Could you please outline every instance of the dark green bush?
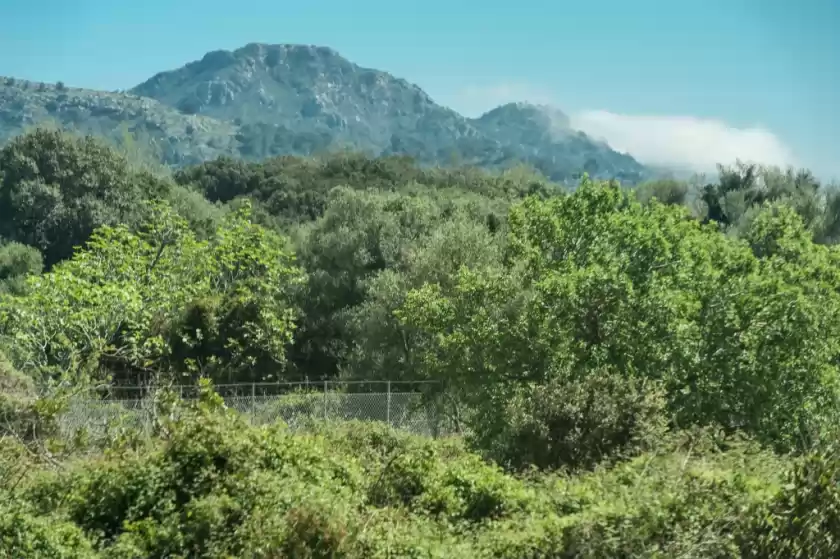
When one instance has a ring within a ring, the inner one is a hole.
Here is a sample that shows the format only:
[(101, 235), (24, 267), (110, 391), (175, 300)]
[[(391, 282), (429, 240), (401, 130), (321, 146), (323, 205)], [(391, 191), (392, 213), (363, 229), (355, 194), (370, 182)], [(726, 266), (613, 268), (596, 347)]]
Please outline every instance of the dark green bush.
[(474, 421), (473, 446), (506, 467), (517, 470), (533, 467), (544, 469), (564, 468), (587, 469), (603, 462), (612, 462), (639, 454), (654, 447), (667, 431), (666, 402), (661, 391), (654, 384), (622, 377), (613, 373), (593, 373), (579, 380), (559, 381), (504, 391), (497, 406), (486, 406)]
[(41, 273), (43, 268), (43, 258), (38, 249), (15, 242), (4, 243), (0, 240), (0, 292), (20, 293), (24, 287), (24, 281), (27, 275)]

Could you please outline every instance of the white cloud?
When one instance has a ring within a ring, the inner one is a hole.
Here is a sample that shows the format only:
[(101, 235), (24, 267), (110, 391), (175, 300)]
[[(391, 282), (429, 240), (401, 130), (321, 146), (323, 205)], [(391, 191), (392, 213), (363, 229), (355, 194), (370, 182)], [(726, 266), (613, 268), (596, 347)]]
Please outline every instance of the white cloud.
[[(584, 110), (570, 115), (572, 127), (581, 130), (594, 137), (606, 141), (613, 149), (630, 154), (644, 163), (700, 172), (714, 172), (718, 163), (733, 164), (738, 158), (742, 161), (784, 166), (797, 164), (796, 158), (782, 140), (770, 131), (760, 127), (738, 128), (720, 120), (699, 118), (691, 116), (618, 114), (607, 110)], [(512, 82), (485, 86), (472, 86), (462, 89), (449, 99), (443, 101), (468, 116), (477, 116), (501, 104), (517, 101), (525, 101), (536, 104), (552, 105), (563, 111), (562, 103), (557, 103), (557, 97), (546, 90), (523, 83)]]
[(743, 161), (784, 166), (796, 164), (796, 160), (789, 148), (774, 133), (762, 128), (736, 128), (720, 120), (704, 119), (688, 116), (644, 115), (624, 115), (601, 110), (579, 112), (572, 116), (572, 126), (594, 137), (603, 139), (614, 149), (629, 153), (643, 163), (684, 168), (689, 170), (703, 172), (714, 171), (717, 163), (730, 164), (739, 159)]

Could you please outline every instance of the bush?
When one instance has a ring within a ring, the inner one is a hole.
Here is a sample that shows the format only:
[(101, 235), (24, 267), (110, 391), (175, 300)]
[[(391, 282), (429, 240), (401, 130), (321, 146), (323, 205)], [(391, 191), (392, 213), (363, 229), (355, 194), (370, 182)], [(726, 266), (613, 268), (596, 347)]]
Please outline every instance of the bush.
[(173, 185), (169, 191), (168, 201), (177, 214), (183, 216), (188, 222), (191, 228), (199, 238), (208, 238), (212, 236), (221, 222), (225, 213), (225, 209), (210, 202), (200, 193), (180, 185)]
[(43, 269), (43, 259), (41, 253), (35, 248), (15, 242), (0, 243), (0, 294), (4, 291), (15, 294), (23, 292), (24, 286), (24, 281), (27, 275), (41, 273)]
[(422, 558), (479, 557), (471, 539), (467, 534), (459, 533), (450, 527), (423, 516), (399, 511), (386, 510), (373, 515), (366, 529), (360, 533), (354, 542), (352, 557), (362, 559)]
[[(275, 536), (292, 549), (313, 543), (319, 529), (328, 530), (332, 525), (326, 510), (347, 519), (359, 504), (360, 475), (352, 462), (337, 460), (318, 437), (297, 438), (280, 427), (269, 429), (250, 428), (238, 414), (219, 410), (217, 401), (206, 398), (179, 413), (183, 418), (162, 427), (168, 437), (138, 451), (123, 451), (109, 460), (93, 461), (71, 471), (70, 478), (51, 476), (40, 480), (27, 492), (40, 511), (54, 510), (59, 502), (70, 519), (103, 545), (130, 556), (130, 551), (144, 557), (160, 557), (185, 554), (214, 557), (227, 554), (237, 556), (261, 537), (256, 522), (279, 522)], [(253, 541), (242, 539), (249, 534)]]
[(688, 193), (688, 184), (674, 179), (661, 179), (640, 184), (634, 189), (637, 200), (644, 204), (650, 203), (654, 198), (665, 204), (676, 205), (686, 205)]
[(0, 506), (0, 557), (20, 559), (83, 559), (96, 557), (91, 543), (79, 527), (67, 522), (47, 516), (36, 516), (18, 507)]
[(274, 397), (258, 400), (252, 412), (254, 424), (268, 424), (280, 421), (284, 422), (291, 427), (308, 426), (324, 418), (324, 394), (316, 391), (295, 391)]
[(745, 558), (830, 558), (840, 556), (840, 458), (836, 446), (815, 451), (802, 458), (787, 474), (782, 490), (767, 506), (755, 507), (747, 529), (740, 539)]
[[(254, 427), (233, 411), (223, 409), (221, 400), (204, 388), (200, 400), (170, 410), (174, 419), (162, 419), (157, 435), (134, 447), (113, 447), (100, 456), (82, 457), (63, 468), (29, 476), (0, 516), (0, 532), (13, 533), (14, 557), (42, 557), (24, 546), (73, 551), (46, 557), (94, 556), (90, 548), (106, 557), (344, 557), (348, 559), (410, 557), (538, 558), (545, 557), (735, 557), (768, 530), (758, 521), (772, 511), (782, 521), (791, 520), (780, 477), (786, 462), (748, 442), (704, 432), (667, 436), (656, 449), (619, 464), (600, 465), (588, 473), (533, 474), (516, 478), (468, 451), (459, 439), (434, 440), (398, 432), (376, 423), (323, 424), (293, 434), (282, 426)], [(813, 472), (830, 486), (839, 467), (831, 460)], [(790, 541), (788, 524), (773, 524), (768, 533)], [(810, 500), (802, 506), (830, 507), (835, 497)], [(816, 478), (803, 476), (798, 495)], [(835, 528), (834, 523), (812, 524), (822, 530)], [(818, 554), (834, 548), (803, 547)], [(55, 533), (40, 530), (55, 525)], [(10, 456), (17, 451), (1, 446)]]
[(327, 440), (329, 446), (339, 453), (353, 457), (362, 467), (368, 481), (366, 502), (376, 507), (405, 508), (416, 513), (455, 522), (477, 522), (505, 515), (513, 511), (530, 509), (534, 505), (535, 495), (522, 483), (504, 474), (501, 469), (467, 450), (459, 439), (436, 440), (395, 431), (383, 424), (353, 421), (342, 424), (318, 426), (314, 431)]
[(46, 404), (38, 401), (34, 381), (26, 375), (16, 370), (4, 355), (0, 353), (0, 436), (12, 437), (21, 440), (30, 440), (37, 435), (54, 434), (56, 425), (52, 421), (48, 421), (47, 413), (38, 413), (48, 411)]
[(43, 268), (43, 260), (41, 254), (37, 249), (16, 242), (0, 243), (0, 280), (6, 280), (29, 274), (40, 274)]
[(506, 467), (517, 470), (530, 467), (545, 469), (561, 468), (588, 469), (602, 462), (612, 462), (639, 454), (656, 446), (667, 430), (666, 401), (661, 391), (652, 383), (622, 377), (614, 373), (593, 373), (579, 380), (561, 381), (512, 389), (499, 395), (499, 400), (485, 407), (473, 423), (472, 444), (479, 450)]
[(650, 557), (741, 558), (737, 537), (743, 512), (767, 502), (777, 488), (778, 474), (785, 462), (749, 443), (715, 438), (701, 432), (696, 436), (670, 441), (657, 453), (647, 453), (625, 463), (576, 476), (544, 477), (539, 484), (552, 503), (553, 515), (520, 514), (503, 519), (488, 528), (479, 541), (480, 556), (513, 559), (547, 557)]

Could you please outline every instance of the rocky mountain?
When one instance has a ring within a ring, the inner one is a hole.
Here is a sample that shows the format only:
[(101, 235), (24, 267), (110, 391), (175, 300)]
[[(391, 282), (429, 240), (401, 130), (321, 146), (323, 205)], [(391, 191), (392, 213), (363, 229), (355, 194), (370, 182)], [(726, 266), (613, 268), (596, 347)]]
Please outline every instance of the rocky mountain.
[(394, 135), (414, 131), (423, 136), (436, 136), (436, 132), (444, 132), (447, 139), (478, 134), (465, 119), (451, 110), (436, 104), (418, 87), (384, 72), (358, 67), (329, 48), (298, 45), (276, 45), (250, 44), (233, 52), (217, 51), (209, 53), (200, 60), (173, 71), (160, 73), (132, 90), (135, 94), (152, 98), (175, 107), (187, 114), (200, 114), (244, 125), (272, 125), (299, 133), (328, 133), (336, 143), (348, 143), (362, 150), (381, 151), (388, 148)]
[(181, 165), (229, 154), (254, 159), (283, 154), (308, 154), (347, 148), (375, 154), (408, 154), (427, 164), (459, 162), (489, 167), (504, 167), (520, 162), (532, 164), (554, 180), (574, 182), (584, 170), (597, 177), (615, 177), (634, 183), (648, 175), (648, 170), (630, 156), (616, 152), (608, 146), (570, 128), (568, 118), (557, 110), (525, 104), (507, 104), (473, 120), (434, 102), (421, 88), (387, 73), (358, 66), (329, 48), (303, 45), (270, 45), (253, 43), (234, 51), (215, 51), (180, 68), (159, 73), (126, 93), (90, 91), (0, 78), (0, 141), (44, 121), (120, 140), (128, 131), (167, 164)]
[(570, 174), (573, 179), (582, 171), (598, 177), (614, 177), (629, 182), (637, 182), (651, 173), (629, 155), (616, 152), (604, 142), (594, 140), (582, 132), (572, 129), (569, 117), (561, 111), (550, 107), (532, 105), (525, 103), (510, 103), (489, 111), (472, 122), (484, 135), (495, 139), (510, 152), (513, 159), (529, 163), (556, 180), (568, 179)]

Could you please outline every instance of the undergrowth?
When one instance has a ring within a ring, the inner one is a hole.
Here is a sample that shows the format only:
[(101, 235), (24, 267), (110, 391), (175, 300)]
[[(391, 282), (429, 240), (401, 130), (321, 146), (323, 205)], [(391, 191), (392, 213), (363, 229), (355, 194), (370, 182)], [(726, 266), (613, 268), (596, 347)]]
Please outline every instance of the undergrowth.
[(38, 457), (11, 438), (3, 438), (3, 488), (0, 503), (0, 556), (12, 558), (281, 557), (310, 558), (483, 557), (491, 558), (642, 557), (834, 557), (840, 548), (826, 533), (837, 533), (837, 459), (827, 450), (796, 459), (779, 457), (750, 442), (704, 430), (667, 436), (656, 449), (627, 460), (575, 472), (522, 471), (514, 475), (474, 454), (457, 438), (435, 440), (398, 432), (383, 425), (358, 422), (317, 426), (296, 433), (281, 425), (257, 428), (223, 405), (208, 389), (196, 403), (170, 402), (179, 412), (164, 416), (152, 437), (119, 438), (94, 453), (69, 454), (59, 463)]

